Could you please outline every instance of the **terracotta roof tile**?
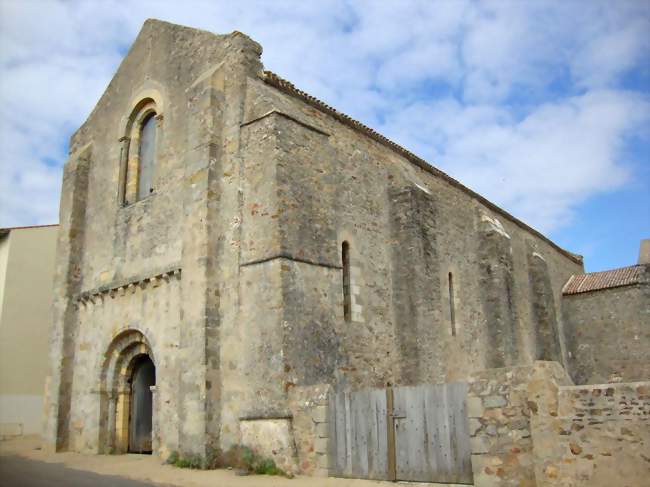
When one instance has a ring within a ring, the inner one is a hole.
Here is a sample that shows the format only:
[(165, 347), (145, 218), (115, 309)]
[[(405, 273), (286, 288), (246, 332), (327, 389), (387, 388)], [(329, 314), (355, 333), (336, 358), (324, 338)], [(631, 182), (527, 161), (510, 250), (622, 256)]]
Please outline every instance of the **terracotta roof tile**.
[(644, 282), (645, 265), (637, 265), (605, 271), (571, 276), (563, 288), (563, 295), (570, 295), (637, 284)]
[(477, 193), (468, 188), (461, 183), (416, 155), (377, 132), (371, 128), (328, 105), (322, 101), (297, 88), (290, 82), (270, 71), (264, 71), (262, 78), (264, 82), (290, 95), (295, 97), (329, 115), (341, 123), (365, 135), (399, 154), (415, 165), (435, 175), (473, 197), (490, 209), (504, 216), (520, 227), (542, 239), (564, 255), (578, 264), (582, 264), (582, 257), (563, 249), (546, 237), (534, 229), (496, 205)]

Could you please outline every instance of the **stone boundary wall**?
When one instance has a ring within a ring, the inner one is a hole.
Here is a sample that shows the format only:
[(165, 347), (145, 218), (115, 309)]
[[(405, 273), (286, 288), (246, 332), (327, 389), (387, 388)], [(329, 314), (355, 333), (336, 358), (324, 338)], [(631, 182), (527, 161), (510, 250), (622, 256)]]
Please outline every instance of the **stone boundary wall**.
[(467, 406), (471, 439), (472, 459), (475, 486), (506, 486), (529, 487), (535, 486), (534, 457), (534, 441), (530, 418), (531, 412), (539, 408), (538, 403), (541, 399), (545, 403), (551, 399), (552, 394), (545, 394), (543, 388), (546, 384), (535, 379), (539, 377), (552, 378), (555, 383), (570, 384), (570, 380), (562, 367), (554, 362), (535, 362), (534, 366), (527, 366), (490, 369), (474, 374), (468, 381), (468, 391)]
[(650, 382), (642, 382), (563, 387), (559, 388), (557, 416), (552, 411), (538, 417), (534, 426), (534, 435), (538, 429), (548, 444), (536, 449), (536, 474), (539, 486), (575, 486), (632, 487), (649, 485), (650, 465)]
[(298, 471), (304, 475), (327, 477), (329, 473), (328, 468), (328, 439), (329, 433), (327, 408), (330, 386), (325, 384), (292, 387), (288, 392), (289, 404), (293, 420), (293, 434), (296, 447), (298, 466)]
[(474, 485), (478, 487), (507, 486), (530, 487), (571, 486), (636, 487), (646, 485), (650, 469), (650, 413), (650, 382), (622, 383), (598, 385), (574, 386), (564, 369), (557, 362), (536, 362), (531, 366), (491, 369), (477, 373), (470, 378), (467, 403), (471, 438)]

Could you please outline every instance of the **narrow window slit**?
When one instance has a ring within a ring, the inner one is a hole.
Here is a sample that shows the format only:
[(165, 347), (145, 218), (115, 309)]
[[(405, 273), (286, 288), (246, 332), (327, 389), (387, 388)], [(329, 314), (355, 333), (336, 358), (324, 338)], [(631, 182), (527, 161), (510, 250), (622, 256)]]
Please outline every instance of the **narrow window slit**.
[(342, 257), (343, 293), (344, 301), (343, 305), (344, 313), (344, 318), (346, 322), (351, 322), (351, 289), (350, 270), (350, 266), (349, 243), (345, 240), (342, 244)]
[(449, 272), (448, 277), (449, 298), (450, 320), (452, 336), (456, 336), (455, 312), (454, 295), (453, 280), (453, 276), (451, 272)]

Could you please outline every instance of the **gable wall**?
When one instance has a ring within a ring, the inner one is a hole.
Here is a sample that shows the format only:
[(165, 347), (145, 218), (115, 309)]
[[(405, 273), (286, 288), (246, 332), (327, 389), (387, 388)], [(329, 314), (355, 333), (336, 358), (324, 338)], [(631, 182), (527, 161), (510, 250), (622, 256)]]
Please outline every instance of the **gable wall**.
[[(236, 296), (237, 247), (228, 244), (237, 234), (238, 180), (224, 177), (232, 173), (237, 141), (231, 134), (240, 127), (241, 73), (257, 69), (260, 47), (240, 33), (221, 36), (156, 21), (148, 21), (92, 114), (71, 140), (71, 156), (65, 167), (55, 289), (54, 321), (50, 343), (50, 370), (45, 439), (52, 448), (94, 452), (110, 450), (110, 437), (101, 430), (107, 418), (100, 398), (114, 392), (104, 389), (100, 377), (106, 352), (118, 335), (130, 329), (141, 331), (152, 346), (160, 384), (155, 402), (161, 405), (159, 451), (163, 456), (174, 450), (203, 455), (219, 435), (220, 395), (219, 331), (223, 307), (233, 308)], [(152, 94), (163, 116), (158, 122), (154, 193), (138, 202), (123, 207), (119, 198), (120, 150), (127, 118), (138, 101)], [(175, 269), (172, 286), (153, 286)]]

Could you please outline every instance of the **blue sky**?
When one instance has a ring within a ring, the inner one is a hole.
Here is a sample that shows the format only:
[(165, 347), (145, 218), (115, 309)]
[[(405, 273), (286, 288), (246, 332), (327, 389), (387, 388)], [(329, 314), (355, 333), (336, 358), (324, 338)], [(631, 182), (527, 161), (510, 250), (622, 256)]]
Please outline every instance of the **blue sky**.
[(0, 0), (0, 227), (57, 222), (61, 169), (66, 157), (67, 139), (91, 111), (146, 18), (152, 17), (222, 33), (241, 30), (263, 45), (265, 66), (322, 100), (371, 126), (521, 218), (569, 250), (584, 255), (589, 272), (636, 263), (640, 238), (650, 238), (650, 2), (646, 0), (574, 1), (345, 1), (111, 1)]

